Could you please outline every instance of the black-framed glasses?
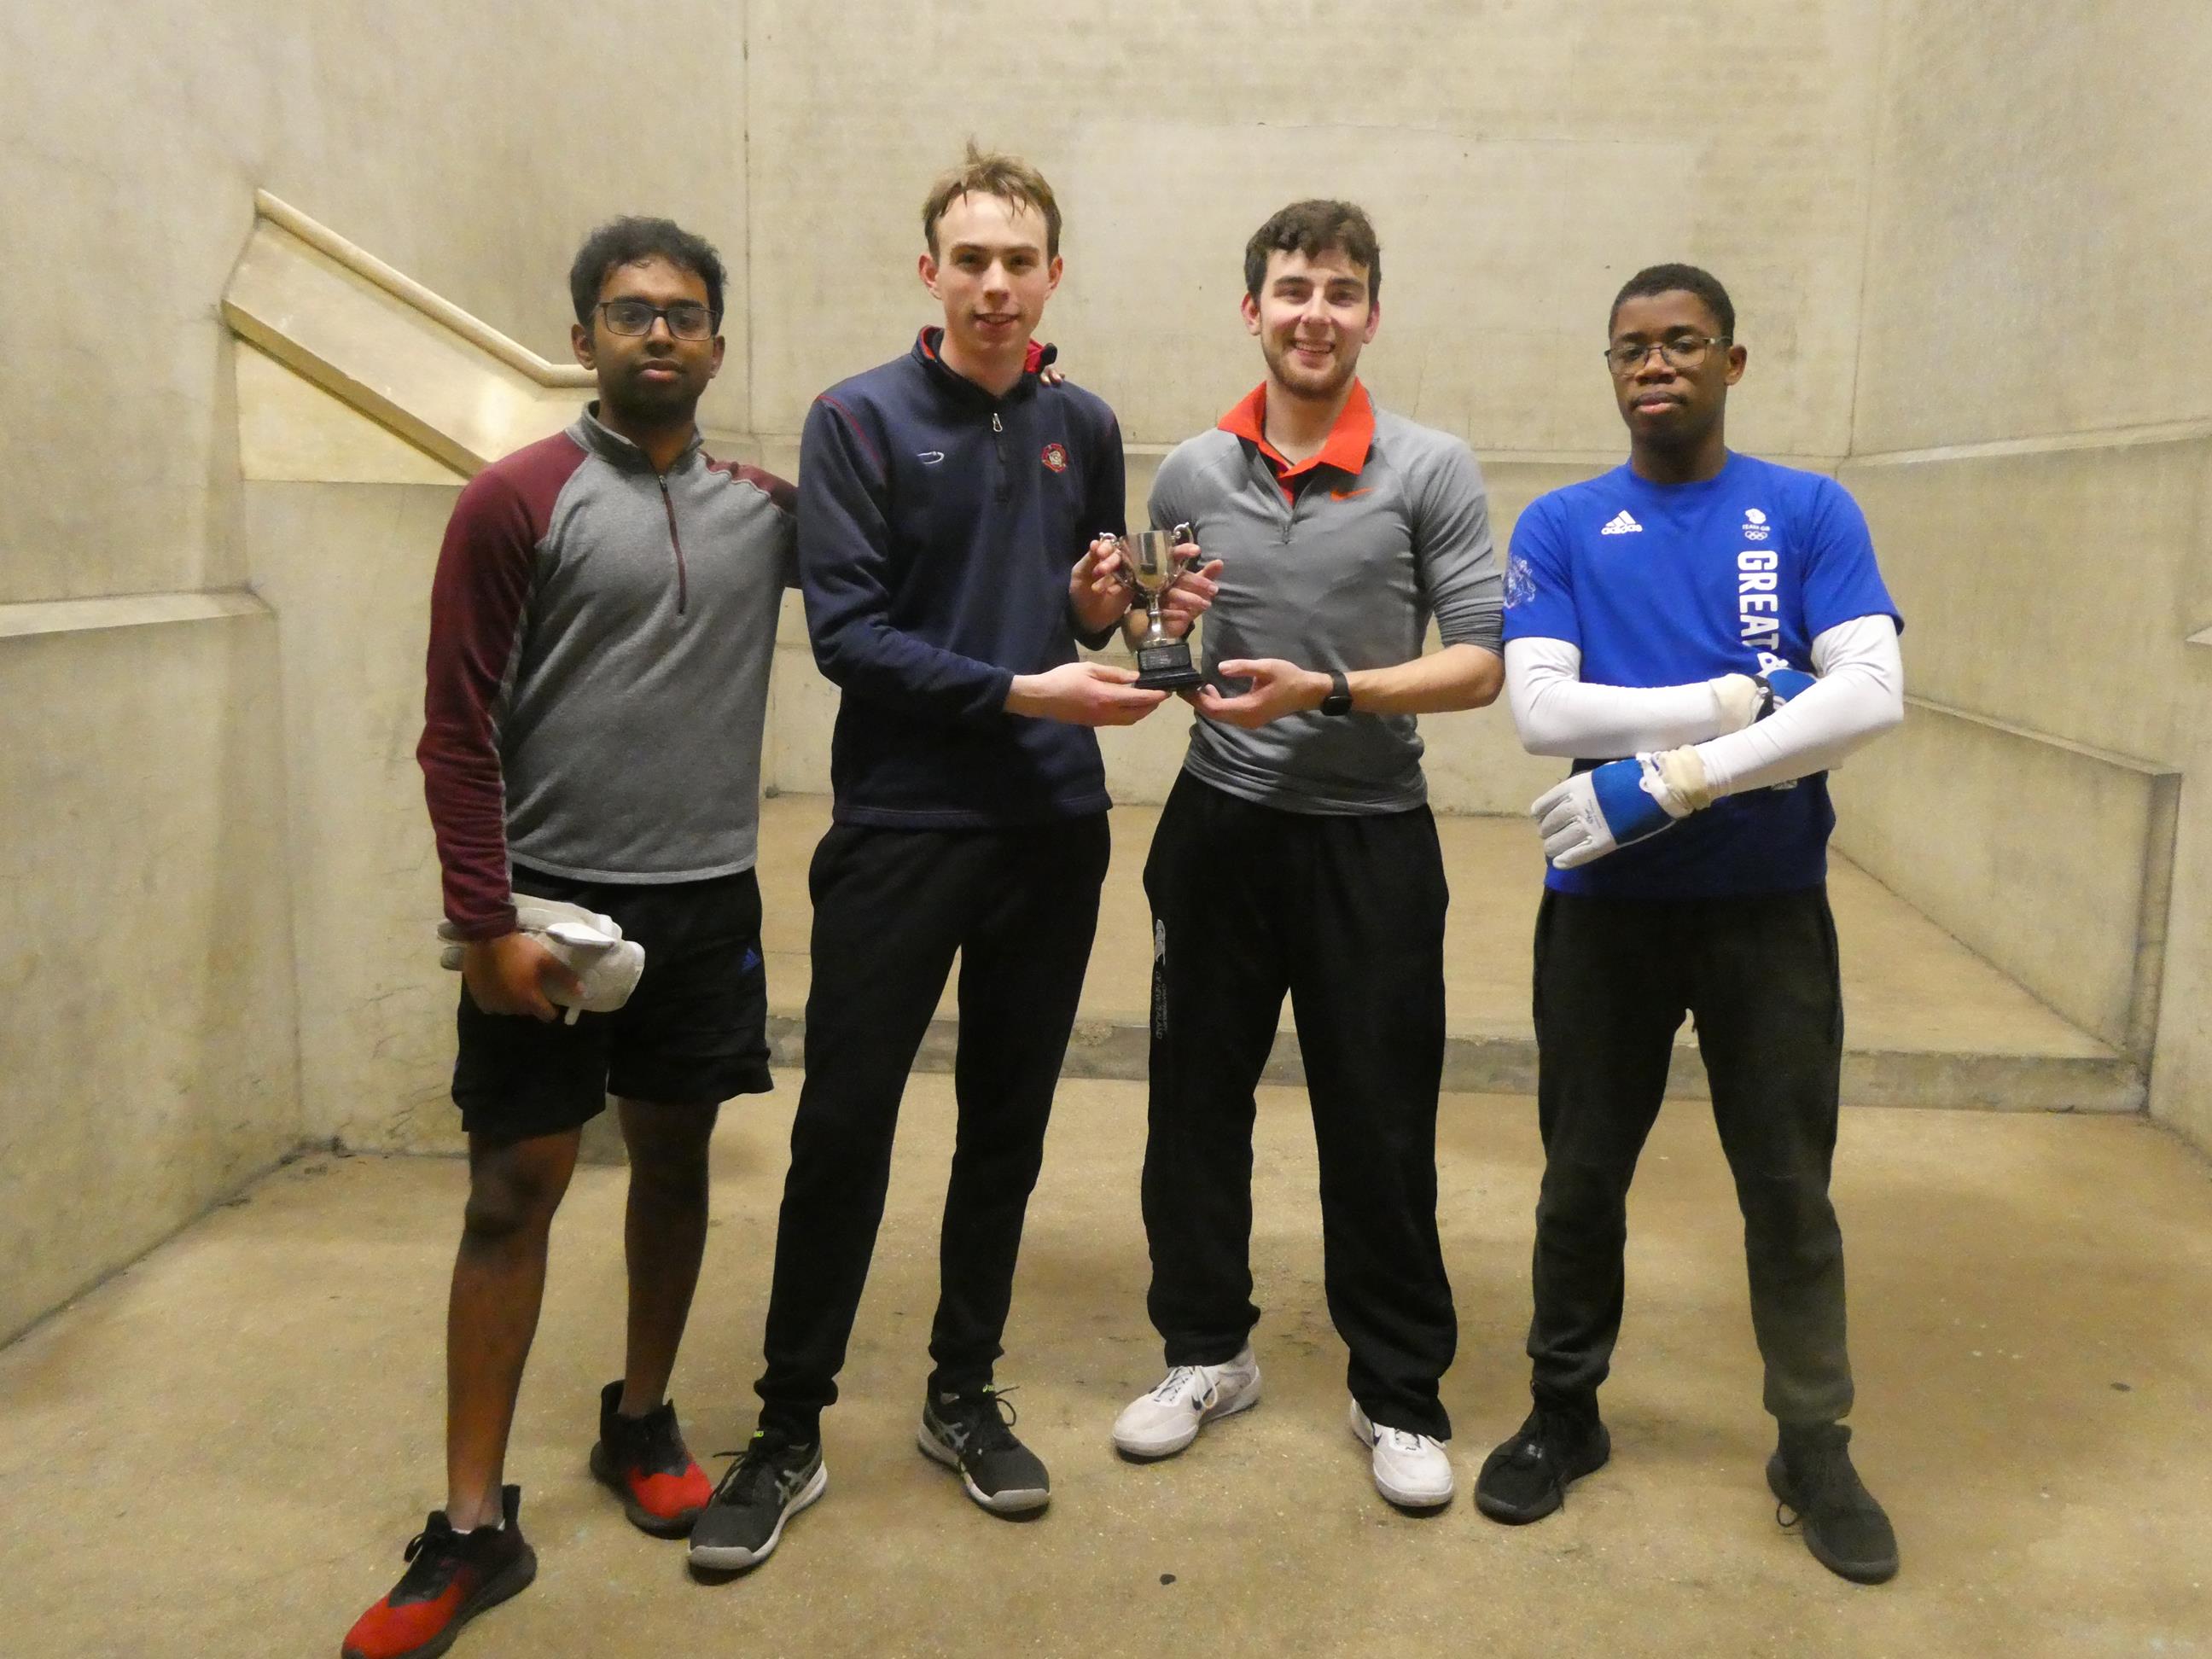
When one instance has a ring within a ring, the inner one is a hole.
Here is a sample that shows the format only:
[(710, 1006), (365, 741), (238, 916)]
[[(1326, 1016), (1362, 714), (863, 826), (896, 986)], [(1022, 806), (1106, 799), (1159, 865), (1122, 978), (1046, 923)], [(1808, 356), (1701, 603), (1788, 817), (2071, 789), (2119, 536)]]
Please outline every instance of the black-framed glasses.
[(1647, 343), (1624, 342), (1609, 346), (1603, 354), (1613, 374), (1622, 378), (1640, 370), (1652, 351), (1656, 350), (1668, 367), (1682, 371), (1692, 370), (1702, 364), (1711, 349), (1733, 343), (1731, 336), (1703, 336), (1684, 333)]
[(696, 341), (712, 337), (715, 321), (707, 305), (683, 300), (666, 307), (657, 307), (640, 299), (623, 298), (599, 302), (597, 308), (601, 313), (611, 332), (625, 337), (642, 337), (649, 334), (656, 319), (665, 320), (671, 336), (678, 339)]

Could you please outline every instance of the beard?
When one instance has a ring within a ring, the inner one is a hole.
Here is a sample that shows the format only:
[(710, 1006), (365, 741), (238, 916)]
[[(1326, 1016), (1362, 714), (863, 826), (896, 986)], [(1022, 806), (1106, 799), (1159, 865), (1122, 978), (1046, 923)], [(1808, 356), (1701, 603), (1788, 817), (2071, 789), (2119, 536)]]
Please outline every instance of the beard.
[(697, 373), (681, 367), (677, 378), (665, 382), (645, 379), (640, 372), (646, 365), (641, 361), (611, 384), (602, 388), (601, 397), (624, 416), (644, 424), (664, 424), (684, 418), (696, 408), (706, 383)]
[(1340, 349), (1333, 355), (1326, 367), (1316, 370), (1297, 362), (1294, 342), (1267, 343), (1263, 353), (1273, 378), (1294, 396), (1317, 401), (1331, 400), (1343, 391), (1353, 378), (1357, 365), (1357, 351), (1347, 356)]

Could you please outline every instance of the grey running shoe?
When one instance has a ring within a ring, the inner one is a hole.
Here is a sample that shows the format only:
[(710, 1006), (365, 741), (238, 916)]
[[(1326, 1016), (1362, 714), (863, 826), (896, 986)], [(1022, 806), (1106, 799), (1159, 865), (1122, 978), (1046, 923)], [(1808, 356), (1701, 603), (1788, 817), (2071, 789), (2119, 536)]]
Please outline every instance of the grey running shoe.
[(979, 1390), (958, 1394), (938, 1392), (926, 1399), (916, 1440), (920, 1449), (936, 1461), (957, 1470), (970, 1498), (996, 1515), (1014, 1515), (1040, 1510), (1049, 1502), (1048, 1476), (1042, 1462), (1012, 1434), (1013, 1409), (998, 1391), (988, 1386)]
[(770, 1431), (757, 1431), (749, 1447), (726, 1472), (692, 1527), (688, 1559), (692, 1567), (716, 1572), (738, 1571), (755, 1567), (775, 1550), (789, 1517), (818, 1500), (826, 1489), (826, 1471), (819, 1441), (798, 1444)]

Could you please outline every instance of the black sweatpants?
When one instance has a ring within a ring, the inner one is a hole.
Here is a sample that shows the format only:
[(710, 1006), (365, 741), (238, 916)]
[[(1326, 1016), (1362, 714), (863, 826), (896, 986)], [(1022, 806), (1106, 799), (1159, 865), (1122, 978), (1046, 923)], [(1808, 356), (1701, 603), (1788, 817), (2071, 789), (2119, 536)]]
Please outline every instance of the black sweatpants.
[(1297, 814), (1248, 803), (1184, 775), (1173, 787), (1144, 874), (1154, 921), (1155, 956), (1147, 1147), (1141, 1196), (1153, 1273), (1147, 1305), (1170, 1364), (1222, 1363), (1239, 1352), (1258, 1318), (1249, 1262), (1255, 1090), (1272, 1044), (1285, 991), (1291, 998), (1317, 1141), (1328, 1308), (1349, 1350), (1348, 1388), (1373, 1421), (1444, 1439), (1451, 1431), (1437, 1388), (1455, 1352), (1456, 1320), (1437, 1231), (1436, 1119), (1444, 1036), (1443, 944), (1448, 892), (1433, 820), (1426, 807), (1381, 816)]
[(1538, 1207), (1534, 1265), (1534, 1314), (1528, 1345), (1538, 1400), (1586, 1406), (1607, 1376), (1623, 1311), (1626, 1199), (1640, 1152), (1662, 1103), (1674, 1034), (1688, 1012), (1710, 1078), (1713, 1111), (1742, 1213), (1753, 1324), (1765, 1365), (1765, 1407), (1785, 1425), (1835, 1421), (1851, 1407), (1842, 1241), (1827, 1191), (1837, 1133), (1843, 1018), (1835, 932), (1824, 887), (1790, 893), (1701, 900), (1641, 901), (1545, 893), (1534, 940), (1534, 1018), (1540, 1050), (1539, 1114), (1547, 1163)]
[(817, 848), (811, 867), (812, 980), (806, 1008), (805, 1076), (794, 1121), (766, 1328), (762, 1422), (811, 1439), (823, 1408), (832, 1402), (884, 1209), (898, 1108), (915, 1057), (958, 951), (957, 1130), (940, 1235), (940, 1294), (931, 1338), (932, 1389), (967, 1390), (988, 1383), (1000, 1346), (1024, 1217), (1091, 946), (1110, 842), (1102, 814), (1023, 830), (934, 831), (834, 825)]

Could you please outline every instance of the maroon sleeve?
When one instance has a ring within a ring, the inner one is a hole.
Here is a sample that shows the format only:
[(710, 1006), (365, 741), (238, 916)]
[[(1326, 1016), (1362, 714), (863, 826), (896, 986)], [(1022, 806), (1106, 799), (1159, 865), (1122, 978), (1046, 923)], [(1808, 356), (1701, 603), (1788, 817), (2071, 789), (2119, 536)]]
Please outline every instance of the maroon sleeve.
[(550, 520), (552, 501), (584, 454), (565, 436), (539, 444), (478, 475), (461, 492), (444, 537), (432, 589), (424, 727), (417, 754), (441, 869), (445, 914), (465, 939), (491, 939), (513, 930), (502, 778), (493, 714), (520, 634), (538, 544)]
[(778, 513), (782, 536), (779, 544), (783, 586), (796, 588), (799, 585), (796, 548), (797, 492), (794, 485), (768, 471), (748, 464), (710, 459), (709, 465), (736, 480), (751, 485), (767, 496)]

